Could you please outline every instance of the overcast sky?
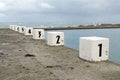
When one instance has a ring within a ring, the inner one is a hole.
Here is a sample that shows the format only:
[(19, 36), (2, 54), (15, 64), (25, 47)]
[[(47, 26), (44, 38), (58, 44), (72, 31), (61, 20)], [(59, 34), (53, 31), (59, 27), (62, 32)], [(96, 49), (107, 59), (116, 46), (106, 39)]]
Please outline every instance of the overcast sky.
[(77, 23), (92, 23), (90, 24), (99, 23), (120, 23), (120, 0), (0, 0), (0, 22), (35, 22), (60, 22)]

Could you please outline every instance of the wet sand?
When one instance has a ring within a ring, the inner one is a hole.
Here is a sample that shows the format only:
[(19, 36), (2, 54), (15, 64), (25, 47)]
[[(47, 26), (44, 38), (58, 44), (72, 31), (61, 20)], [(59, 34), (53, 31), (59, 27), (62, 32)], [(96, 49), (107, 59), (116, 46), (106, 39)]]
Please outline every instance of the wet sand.
[(109, 61), (92, 63), (83, 60), (78, 57), (79, 52), (76, 50), (65, 47), (66, 46), (54, 47), (49, 46), (46, 44), (46, 40), (34, 40), (33, 41), (32, 36), (24, 36), (24, 35), (14, 31), (7, 29), (0, 29), (0, 80), (120, 80), (120, 65)]

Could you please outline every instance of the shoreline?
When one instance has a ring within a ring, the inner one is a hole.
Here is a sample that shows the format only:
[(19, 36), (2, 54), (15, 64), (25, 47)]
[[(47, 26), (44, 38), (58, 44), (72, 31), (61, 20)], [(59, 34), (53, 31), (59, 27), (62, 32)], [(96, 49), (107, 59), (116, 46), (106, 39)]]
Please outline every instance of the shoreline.
[(35, 29), (39, 29), (52, 30), (77, 30), (90, 29), (113, 29), (120, 28), (120, 27), (58, 27), (54, 28), (33, 28)]
[[(115, 29), (120, 28), (120, 26), (89, 26), (75, 27), (70, 26), (66, 27), (55, 27), (51, 28), (51, 27), (46, 28), (42, 28), (38, 27), (32, 29), (43, 29), (47, 31), (50, 30), (80, 30), (93, 29)], [(0, 28), (1, 29), (10, 29), (8, 28)]]

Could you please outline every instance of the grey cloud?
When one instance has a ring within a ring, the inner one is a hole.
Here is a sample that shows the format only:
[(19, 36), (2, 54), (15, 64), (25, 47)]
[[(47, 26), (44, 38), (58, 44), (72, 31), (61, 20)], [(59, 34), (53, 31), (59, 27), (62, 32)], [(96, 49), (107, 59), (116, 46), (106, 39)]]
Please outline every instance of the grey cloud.
[[(83, 22), (93, 23), (106, 22), (118, 22), (118, 17), (120, 17), (120, 8), (119, 10), (120, 5), (120, 1), (118, 0), (25, 0), (15, 0), (17, 1), (14, 3), (10, 2), (6, 2), (7, 6), (6, 7), (5, 6), (6, 10), (1, 11), (1, 13), (6, 15), (6, 20), (7, 18), (12, 18), (17, 21), (39, 21), (51, 21), (55, 22), (59, 21), (68, 22), (72, 22), (76, 23)], [(41, 3), (43, 3), (43, 6), (41, 6)], [(3, 15), (2, 17), (4, 18)], [(6, 0), (8, 1), (10, 0)], [(9, 20), (11, 19), (7, 19)]]

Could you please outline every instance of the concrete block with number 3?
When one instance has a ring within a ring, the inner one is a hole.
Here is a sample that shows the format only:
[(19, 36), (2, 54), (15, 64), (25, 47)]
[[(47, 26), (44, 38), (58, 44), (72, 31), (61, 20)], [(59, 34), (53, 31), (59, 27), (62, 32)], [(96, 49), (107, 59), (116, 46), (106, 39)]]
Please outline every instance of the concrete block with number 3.
[(45, 37), (44, 29), (33, 29), (33, 39), (44, 39)]

